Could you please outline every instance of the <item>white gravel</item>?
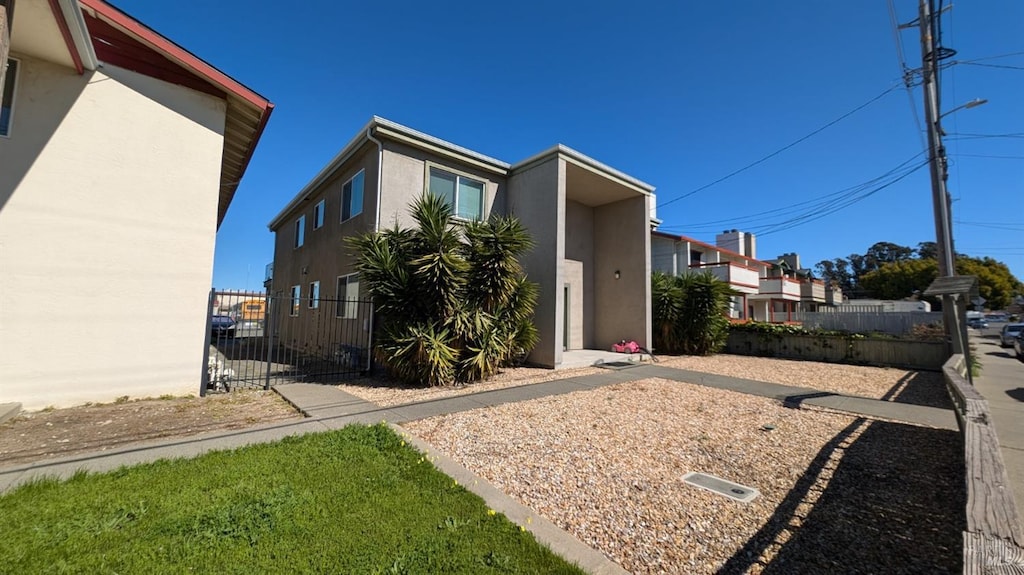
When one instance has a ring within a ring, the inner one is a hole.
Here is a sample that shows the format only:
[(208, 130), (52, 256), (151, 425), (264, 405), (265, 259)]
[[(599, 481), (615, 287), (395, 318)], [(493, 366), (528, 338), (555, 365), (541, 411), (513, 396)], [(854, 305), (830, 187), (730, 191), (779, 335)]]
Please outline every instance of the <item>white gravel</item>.
[[(410, 423), (403, 426), (634, 573), (690, 573), (943, 572), (956, 569), (959, 559), (960, 515), (964, 508), (957, 433), (860, 419), (848, 415), (788, 409), (769, 399), (657, 379), (650, 379), (581, 392), (443, 416)], [(687, 471), (706, 472), (761, 490), (762, 496), (745, 505), (682, 483)], [(899, 481), (878, 481), (877, 477), (899, 477)]]

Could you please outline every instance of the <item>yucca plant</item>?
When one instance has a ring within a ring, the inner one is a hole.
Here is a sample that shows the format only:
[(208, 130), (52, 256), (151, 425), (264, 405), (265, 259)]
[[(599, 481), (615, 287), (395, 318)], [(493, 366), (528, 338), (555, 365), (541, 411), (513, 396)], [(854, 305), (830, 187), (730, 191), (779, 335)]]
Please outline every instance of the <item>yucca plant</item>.
[(427, 194), (409, 206), (417, 227), (408, 229), (396, 227), (377, 233), (371, 233), (346, 240), (355, 252), (361, 281), (374, 301), (380, 327), (376, 356), (394, 377), (406, 383), (434, 386), (475, 381), (493, 375), (499, 367), (523, 358), (537, 344), (538, 336), (532, 321), (538, 293), (536, 285), (528, 281), (517, 259), (534, 246), (525, 227), (515, 218), (495, 216), (484, 222), (456, 223), (450, 207), (442, 198)]
[(690, 273), (674, 276), (655, 271), (652, 275), (652, 315), (655, 348), (670, 352), (697, 355), (708, 355), (720, 351), (724, 346), (728, 335), (729, 321), (727, 315), (731, 296), (738, 294), (727, 285), (708, 272)]

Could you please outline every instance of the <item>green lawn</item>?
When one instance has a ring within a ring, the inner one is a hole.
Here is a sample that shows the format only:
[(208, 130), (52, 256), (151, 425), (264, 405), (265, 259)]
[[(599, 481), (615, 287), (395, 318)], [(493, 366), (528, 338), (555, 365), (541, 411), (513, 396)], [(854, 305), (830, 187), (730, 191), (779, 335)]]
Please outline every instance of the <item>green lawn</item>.
[(161, 461), (102, 474), (80, 474), (65, 482), (46, 480), (25, 485), (0, 498), (0, 571), (14, 573), (348, 573), (581, 573), (499, 514), (490, 513), (483, 501), (447, 477), (385, 425), (357, 426), (183, 460)]

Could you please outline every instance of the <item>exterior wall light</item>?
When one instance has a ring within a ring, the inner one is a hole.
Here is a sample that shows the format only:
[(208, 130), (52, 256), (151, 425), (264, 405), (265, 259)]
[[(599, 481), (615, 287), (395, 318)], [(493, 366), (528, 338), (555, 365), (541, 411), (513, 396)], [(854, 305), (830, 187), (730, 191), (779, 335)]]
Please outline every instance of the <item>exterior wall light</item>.
[(616, 280), (620, 279), (621, 275), (620, 271), (618, 270), (617, 269), (614, 273), (614, 277)]

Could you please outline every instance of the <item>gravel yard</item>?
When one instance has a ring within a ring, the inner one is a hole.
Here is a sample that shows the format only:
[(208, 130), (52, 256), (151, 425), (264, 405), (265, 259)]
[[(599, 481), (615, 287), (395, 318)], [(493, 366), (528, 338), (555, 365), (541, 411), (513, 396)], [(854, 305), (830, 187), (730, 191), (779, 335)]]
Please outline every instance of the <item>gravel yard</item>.
[[(659, 365), (774, 383), (806, 387), (843, 394), (944, 408), (951, 408), (941, 373), (919, 371), (733, 355), (721, 354), (707, 357), (691, 356), (658, 356)], [(541, 368), (520, 367), (503, 370), (490, 380), (459, 387), (399, 387), (393, 382), (383, 379), (362, 379), (337, 386), (343, 391), (385, 407), (499, 389), (597, 373), (601, 369), (593, 367), (558, 371)]]
[(940, 372), (934, 372), (792, 360), (735, 355), (721, 354), (706, 357), (694, 356), (659, 356), (660, 365), (677, 368), (780, 384), (807, 387), (847, 395), (853, 395), (897, 402), (945, 408), (952, 407)]
[[(964, 494), (962, 484), (962, 443), (958, 433), (858, 418), (847, 415), (789, 409), (768, 399), (651, 378), (588, 391), (438, 417), (406, 424), (408, 429), (634, 573), (942, 573), (959, 571)], [(702, 471), (761, 490), (761, 497), (748, 505), (684, 484), (681, 476), (689, 471)]]

